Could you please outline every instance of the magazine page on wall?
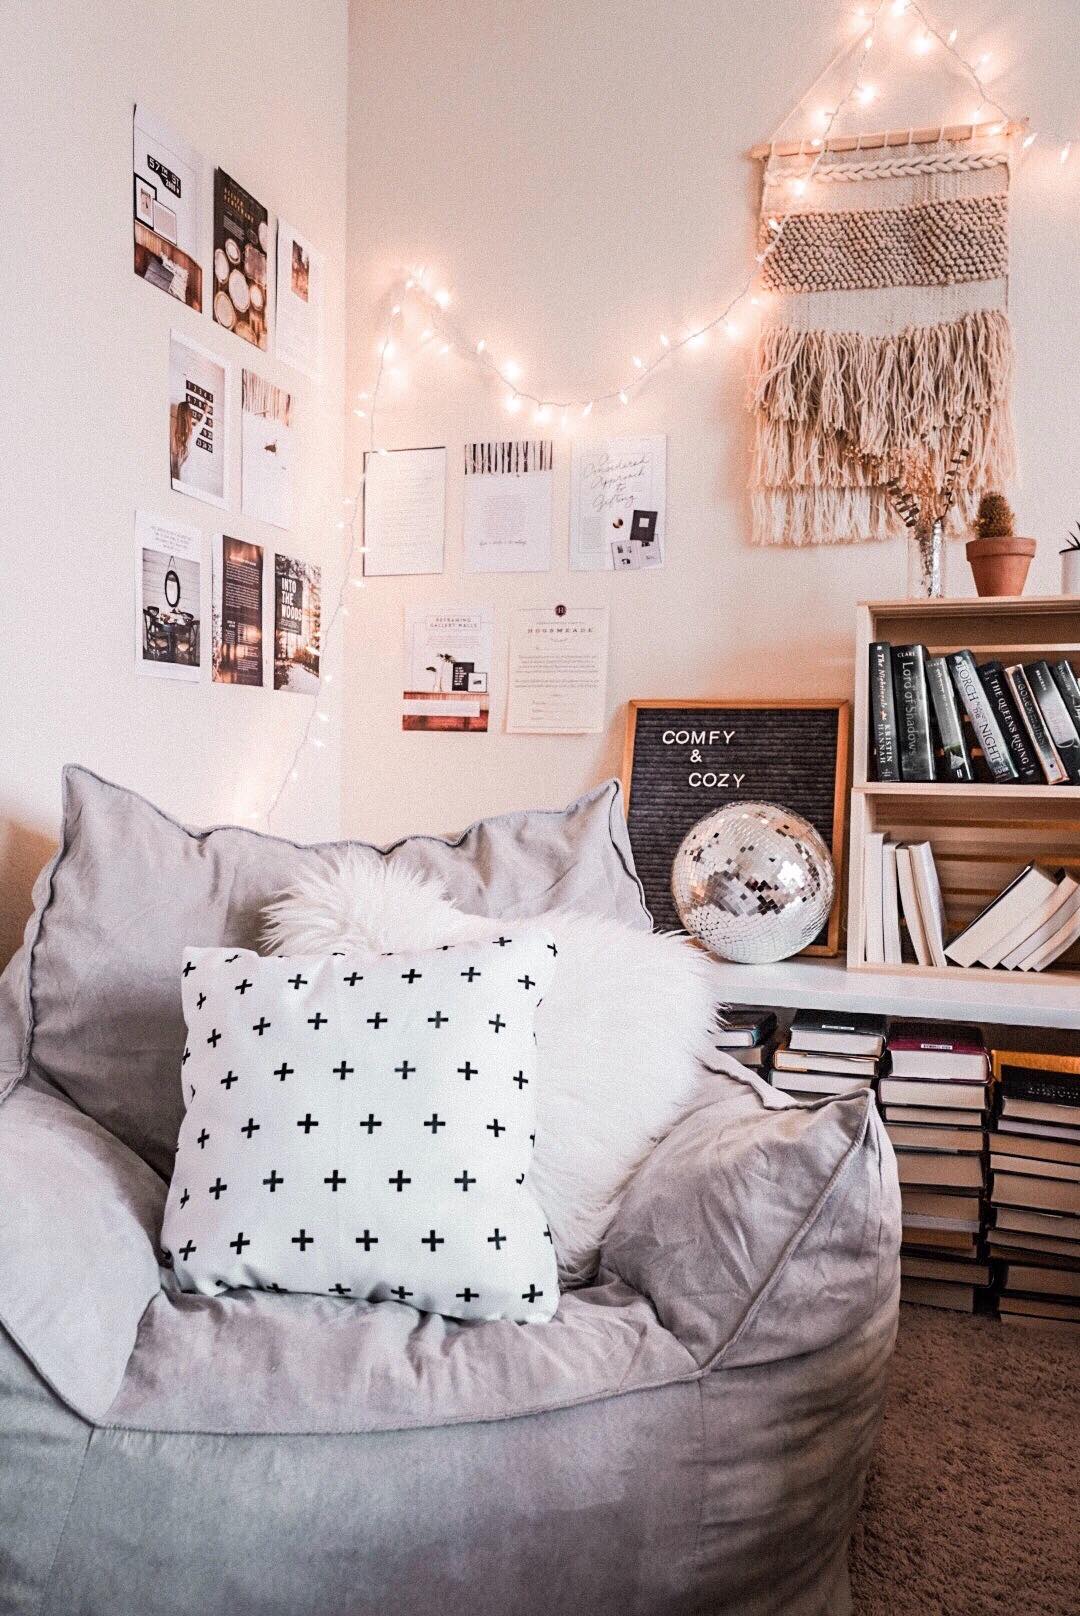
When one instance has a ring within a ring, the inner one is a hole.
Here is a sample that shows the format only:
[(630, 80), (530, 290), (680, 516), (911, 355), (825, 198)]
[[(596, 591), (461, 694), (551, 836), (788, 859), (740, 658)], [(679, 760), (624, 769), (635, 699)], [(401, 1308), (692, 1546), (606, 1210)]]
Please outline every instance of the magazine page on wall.
[(276, 302), (275, 352), (280, 360), (315, 380), (321, 376), (323, 331), (323, 257), (289, 225), (279, 219), (277, 231)]
[(263, 686), (263, 548), (223, 533), (215, 542), (213, 562), (213, 681), (232, 685)]
[(213, 253), (213, 320), (265, 352), (269, 341), (268, 261), (269, 243), (269, 211), (219, 167), (214, 175)]
[(144, 108), (136, 105), (133, 117), (133, 218), (135, 275), (201, 313), (203, 272), (200, 262), (200, 191), (202, 157)]
[(321, 569), (315, 564), (277, 553), (275, 559), (274, 689), (317, 696), (320, 683)]
[(570, 560), (571, 570), (648, 570), (663, 566), (665, 554), (666, 436), (612, 438), (575, 444), (572, 450)]
[(292, 395), (245, 368), (242, 373), (241, 445), (242, 451), (242, 510), (244, 515), (284, 529), (292, 525)]
[(138, 511), (135, 517), (135, 650), (137, 671), (153, 676), (193, 682), (199, 681), (202, 656), (202, 538), (201, 531)]
[(418, 607), (405, 608), (405, 661), (402, 715), (402, 730), (480, 732), (488, 731), (495, 614), (490, 608)]
[(170, 335), (168, 392), (169, 402), (169, 460), (171, 485), (174, 490), (222, 508), (226, 505), (227, 442), (226, 433), (228, 368), (219, 358), (173, 331)]

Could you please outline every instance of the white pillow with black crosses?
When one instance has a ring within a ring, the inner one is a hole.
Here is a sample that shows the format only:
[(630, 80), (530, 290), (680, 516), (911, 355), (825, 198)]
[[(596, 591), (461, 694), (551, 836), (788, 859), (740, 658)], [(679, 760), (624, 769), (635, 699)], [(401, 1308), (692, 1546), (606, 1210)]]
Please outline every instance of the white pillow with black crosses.
[(181, 1069), (185, 1108), (161, 1237), (182, 1289), (211, 1295), (234, 1286), (323, 1293), (344, 1298), (399, 1302), (448, 1316), (538, 1322), (552, 1317), (558, 1301), (555, 1253), (545, 1219), (526, 1182), (535, 1132), (535, 1012), (556, 968), (556, 945), (545, 931), (527, 927), (485, 942), (427, 952), (392, 955), (264, 958), (245, 950), (191, 948), (185, 952), (181, 990), (188, 1035)]

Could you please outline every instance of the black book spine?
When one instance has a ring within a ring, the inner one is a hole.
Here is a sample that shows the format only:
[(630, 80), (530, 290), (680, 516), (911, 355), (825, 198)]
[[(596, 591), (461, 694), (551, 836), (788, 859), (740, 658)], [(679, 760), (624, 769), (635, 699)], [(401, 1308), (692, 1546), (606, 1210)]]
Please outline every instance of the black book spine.
[(1067, 774), (1056, 751), (1053, 741), (1033, 692), (1023, 665), (1017, 664), (1006, 669), (1010, 687), (1021, 713), (1044, 778), (1048, 784), (1059, 784), (1067, 779)]
[(881, 781), (898, 781), (900, 777), (898, 739), (891, 646), (884, 642), (873, 642), (870, 647), (870, 680), (871, 744), (876, 780)]
[(925, 782), (934, 780), (934, 763), (930, 729), (929, 706), (925, 670), (925, 649), (920, 645), (894, 647), (892, 655), (899, 736), (900, 776), (903, 781)]
[(1001, 1088), (1005, 1096), (1020, 1100), (1080, 1107), (1080, 1073), (1006, 1065), (1001, 1069)]
[(1079, 734), (1080, 732), (1080, 686), (1070, 663), (1066, 660), (1060, 660), (1052, 666), (1051, 673)]
[(976, 778), (965, 740), (955, 693), (944, 657), (929, 657), (926, 663), (926, 678), (941, 748), (939, 779), (955, 782), (972, 782)]
[(1046, 661), (1039, 661), (1026, 668), (1028, 681), (1054, 744), (1071, 783), (1080, 783), (1080, 735)]
[(959, 698), (970, 721), (986, 764), (995, 781), (1012, 782), (1017, 780), (1019, 772), (1003, 736), (993, 707), (980, 679), (973, 655), (969, 649), (952, 653), (946, 659)]
[(1000, 729), (1016, 766), (1020, 781), (1026, 784), (1042, 783), (1043, 776), (1028, 736), (1028, 732), (1017, 710), (1002, 664), (996, 660), (977, 667), (978, 675), (993, 705)]

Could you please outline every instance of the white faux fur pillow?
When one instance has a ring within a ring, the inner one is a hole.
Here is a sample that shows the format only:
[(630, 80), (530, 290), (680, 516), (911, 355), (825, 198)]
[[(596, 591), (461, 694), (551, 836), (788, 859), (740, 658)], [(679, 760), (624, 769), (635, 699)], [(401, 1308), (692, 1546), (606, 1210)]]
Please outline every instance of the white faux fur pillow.
[[(717, 1006), (708, 959), (680, 936), (648, 934), (608, 919), (558, 910), (542, 917), (559, 948), (558, 970), (535, 1019), (538, 1044), (537, 1140), (530, 1173), (530, 1185), (547, 1215), (562, 1275), (571, 1281), (585, 1279), (596, 1269), (601, 1241), (629, 1181), (655, 1143), (702, 1100), (703, 1060), (714, 1056), (709, 1036)], [(488, 939), (498, 934), (501, 923), (461, 912), (446, 898), (437, 881), (344, 855), (324, 874), (309, 872), (267, 909), (263, 938), (275, 954), (311, 954), (339, 949), (391, 952)]]

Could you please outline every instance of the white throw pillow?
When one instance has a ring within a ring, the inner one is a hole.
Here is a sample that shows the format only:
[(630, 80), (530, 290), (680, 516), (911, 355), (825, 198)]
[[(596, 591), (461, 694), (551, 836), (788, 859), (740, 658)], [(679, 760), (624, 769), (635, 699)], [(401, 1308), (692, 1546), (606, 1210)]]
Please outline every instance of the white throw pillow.
[(372, 958), (368, 953), (265, 959), (247, 950), (188, 949), (181, 990), (188, 1033), (181, 1076), (186, 1106), (161, 1235), (182, 1288), (208, 1294), (243, 1286), (408, 1302), (419, 1309), (466, 1318), (550, 1319), (559, 1301), (552, 1235), (526, 1181), (535, 1133), (535, 1012), (555, 972), (556, 944), (534, 924), (464, 948)]
[[(641, 932), (605, 918), (555, 910), (542, 918), (559, 947), (559, 968), (538, 1012), (537, 1141), (528, 1180), (546, 1215), (564, 1280), (577, 1283), (594, 1273), (602, 1239), (628, 1183), (656, 1142), (701, 1101), (710, 1081), (702, 1063), (714, 1057), (710, 1035), (717, 1006), (713, 968), (706, 955), (682, 937)], [(374, 872), (345, 854), (333, 879), (307, 874), (266, 911), (265, 939), (278, 953), (314, 947), (380, 951), (459, 942), (490, 935), (499, 923), (463, 913), (447, 900), (437, 884), (382, 867)]]

